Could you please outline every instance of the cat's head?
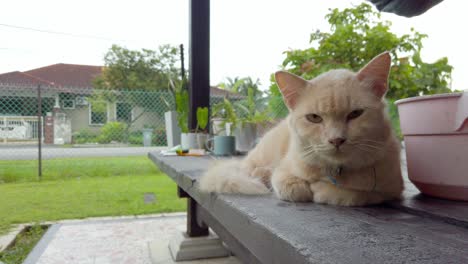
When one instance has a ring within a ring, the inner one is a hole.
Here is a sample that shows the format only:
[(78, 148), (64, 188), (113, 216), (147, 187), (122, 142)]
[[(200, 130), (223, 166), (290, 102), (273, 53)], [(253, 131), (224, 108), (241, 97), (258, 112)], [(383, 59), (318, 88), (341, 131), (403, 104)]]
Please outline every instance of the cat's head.
[(388, 87), (388, 78), (391, 60), (389, 53), (385, 52), (377, 56), (357, 73), (342, 69), (334, 70), (324, 73), (309, 81), (303, 79), (293, 74), (282, 71), (275, 73), (276, 81), (283, 95), (284, 100), (290, 112), (289, 117), (289, 126), (298, 149), (306, 160), (313, 163), (317, 162), (350, 167), (358, 167), (370, 165), (385, 153), (385, 143), (392, 134), (390, 123), (387, 117), (385, 103), (383, 99)]

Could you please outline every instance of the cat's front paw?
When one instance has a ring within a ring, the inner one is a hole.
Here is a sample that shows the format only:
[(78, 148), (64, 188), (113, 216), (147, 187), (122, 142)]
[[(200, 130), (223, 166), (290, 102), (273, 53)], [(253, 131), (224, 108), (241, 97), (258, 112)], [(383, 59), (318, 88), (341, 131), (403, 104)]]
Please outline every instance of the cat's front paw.
[(313, 201), (316, 203), (344, 206), (362, 206), (372, 204), (376, 204), (382, 202), (382, 198), (379, 194), (345, 189), (323, 182), (319, 181), (310, 184), (310, 188), (313, 193)]
[(310, 183), (304, 180), (294, 176), (284, 176), (279, 179), (273, 180), (272, 184), (275, 192), (279, 199), (287, 201), (296, 202), (306, 202), (313, 201), (313, 193), (309, 187)]

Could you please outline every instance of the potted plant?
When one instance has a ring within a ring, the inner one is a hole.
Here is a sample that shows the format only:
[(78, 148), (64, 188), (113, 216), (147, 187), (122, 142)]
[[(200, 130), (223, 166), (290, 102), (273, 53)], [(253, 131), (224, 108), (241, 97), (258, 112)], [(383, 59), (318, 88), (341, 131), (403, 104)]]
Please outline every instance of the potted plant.
[(196, 117), (197, 115), (197, 129), (196, 129), (198, 148), (201, 149), (205, 149), (205, 142), (207, 141), (208, 135), (206, 129), (206, 128), (208, 124), (208, 112), (209, 112), (207, 107), (198, 107)]
[[(175, 78), (171, 78), (171, 76), (168, 76), (169, 80), (169, 91), (172, 98), (175, 103), (175, 110), (166, 111), (164, 115), (165, 119), (166, 137), (168, 147), (173, 147), (181, 144), (181, 129), (184, 127), (181, 127), (181, 121), (184, 117), (184, 109), (187, 108), (188, 110), (188, 94), (186, 98), (185, 97), (183, 86), (183, 82)], [(174, 107), (168, 98), (161, 96), (161, 100), (165, 103), (167, 108), (170, 109)], [(187, 102), (183, 101), (187, 98)]]
[(234, 129), (237, 123), (237, 115), (234, 109), (234, 107), (230, 100), (225, 96), (222, 101), (213, 105), (212, 112), (212, 117), (211, 121), (212, 125), (212, 134), (215, 135), (227, 135), (227, 134), (231, 135), (231, 133), (227, 133), (226, 127)]
[(258, 109), (258, 105), (261, 105), (263, 98), (255, 98), (253, 89), (250, 86), (248, 89), (248, 96), (243, 100), (238, 101), (234, 103), (234, 107), (236, 110), (238, 118), (237, 119), (237, 123), (235, 127), (234, 134), (236, 138), (236, 150), (240, 152), (247, 152), (251, 150), (255, 145), (257, 137), (257, 125), (263, 123), (270, 121), (269, 117), (266, 110), (261, 111)]
[[(188, 115), (188, 102), (187, 81), (185, 75), (185, 70), (183, 64), (181, 66), (181, 79), (171, 74), (167, 75), (169, 82), (168, 81), (169, 93), (172, 97), (172, 101), (176, 104), (176, 109), (165, 112), (166, 139), (168, 147), (173, 147), (181, 144), (181, 133), (187, 133), (188, 131), (187, 121)], [(166, 105), (168, 109), (173, 109), (173, 104), (168, 101), (167, 98), (162, 97), (161, 99)], [(180, 61), (183, 62), (184, 58), (183, 45), (180, 45)]]
[(187, 149), (194, 148), (194, 146), (197, 138), (192, 135), (190, 135), (188, 127), (188, 119), (189, 103), (188, 92), (185, 90), (180, 90), (175, 94), (176, 104), (177, 118), (177, 122), (181, 132), (180, 140), (182, 149)]
[(213, 125), (212, 129), (212, 133), (214, 136), (212, 140), (213, 142), (212, 146), (207, 148), (215, 155), (226, 156), (235, 155), (235, 138), (232, 134), (232, 131), (235, 127), (237, 123), (237, 117), (232, 104), (225, 96), (222, 101), (213, 105), (212, 110), (212, 115), (211, 124)]

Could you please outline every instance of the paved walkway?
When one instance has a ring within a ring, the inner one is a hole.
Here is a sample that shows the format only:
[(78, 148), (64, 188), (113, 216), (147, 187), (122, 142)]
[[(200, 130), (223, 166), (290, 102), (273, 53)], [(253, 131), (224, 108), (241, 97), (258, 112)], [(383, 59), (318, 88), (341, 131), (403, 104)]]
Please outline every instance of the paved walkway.
[[(52, 225), (24, 262), (24, 264), (60, 264), (64, 263), (71, 264), (116, 264), (120, 263), (139, 264), (159, 263), (164, 264), (175, 263), (170, 256), (168, 245), (169, 239), (177, 232), (183, 231), (185, 227), (185, 214), (167, 214), (156, 216), (109, 218), (88, 220), (66, 221)], [(221, 263), (228, 264), (239, 264), (238, 260), (233, 257), (216, 259), (182, 262), (176, 263), (207, 264)], [(149, 251), (149, 244), (156, 241), (160, 244), (157, 261), (152, 263)]]

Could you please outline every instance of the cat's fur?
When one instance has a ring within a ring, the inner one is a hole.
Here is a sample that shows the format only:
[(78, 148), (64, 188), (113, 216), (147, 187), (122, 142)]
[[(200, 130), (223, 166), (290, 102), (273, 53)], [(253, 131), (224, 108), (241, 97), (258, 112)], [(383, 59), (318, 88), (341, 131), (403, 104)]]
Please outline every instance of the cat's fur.
[[(383, 98), (387, 90), (391, 56), (386, 52), (376, 57), (357, 73), (342, 69), (329, 71), (309, 81), (289, 73), (281, 71), (274, 75), (290, 112), (287, 118), (266, 134), (259, 143), (244, 159), (236, 161), (220, 162), (209, 169), (200, 181), (200, 190), (207, 192), (257, 194), (269, 193), (271, 187), (281, 200), (302, 202), (311, 201), (336, 205), (355, 206), (379, 203), (386, 200), (399, 198), (403, 189), (403, 182), (400, 170), (399, 143), (393, 134)], [(315, 123), (310, 121), (310, 114), (317, 114), (322, 121)], [(364, 110), (360, 116), (351, 119), (350, 113), (360, 109)]]

